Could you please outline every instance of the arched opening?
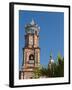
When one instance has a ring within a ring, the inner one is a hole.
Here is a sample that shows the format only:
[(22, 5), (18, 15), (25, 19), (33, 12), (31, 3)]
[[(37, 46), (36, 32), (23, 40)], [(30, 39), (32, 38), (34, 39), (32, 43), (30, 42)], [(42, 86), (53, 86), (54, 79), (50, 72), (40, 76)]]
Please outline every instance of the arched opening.
[(32, 53), (29, 57), (29, 64), (34, 64), (34, 55)]
[(29, 56), (29, 60), (34, 60), (34, 55), (32, 54)]

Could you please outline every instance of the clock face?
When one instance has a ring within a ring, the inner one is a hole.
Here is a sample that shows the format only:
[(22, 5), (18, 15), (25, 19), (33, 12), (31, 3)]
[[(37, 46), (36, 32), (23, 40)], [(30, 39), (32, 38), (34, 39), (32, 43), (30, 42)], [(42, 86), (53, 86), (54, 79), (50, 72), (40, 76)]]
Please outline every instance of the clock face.
[(29, 44), (32, 45), (33, 45), (33, 36), (30, 36), (29, 39)]

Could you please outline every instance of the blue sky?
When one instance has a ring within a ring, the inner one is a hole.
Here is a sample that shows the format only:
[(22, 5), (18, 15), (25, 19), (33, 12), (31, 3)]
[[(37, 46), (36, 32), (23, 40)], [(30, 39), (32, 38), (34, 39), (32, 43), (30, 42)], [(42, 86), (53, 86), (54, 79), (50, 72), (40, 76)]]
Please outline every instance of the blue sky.
[(39, 27), (40, 25), (40, 30), (39, 37), (40, 37), (39, 44), (40, 49), (41, 47), (40, 56), (40, 64), (45, 65), (47, 65), (49, 61), (50, 56), (50, 52), (52, 52), (53, 59), (56, 60), (58, 53), (60, 53), (63, 57), (64, 55), (64, 13), (62, 12), (46, 12), (30, 11), (24, 11), (20, 10), (19, 13), (19, 63), (20, 69), (22, 64), (23, 58), (23, 52), (22, 48), (24, 47), (25, 41), (24, 35), (26, 34), (25, 31), (25, 24), (30, 23), (33, 18), (38, 25)]

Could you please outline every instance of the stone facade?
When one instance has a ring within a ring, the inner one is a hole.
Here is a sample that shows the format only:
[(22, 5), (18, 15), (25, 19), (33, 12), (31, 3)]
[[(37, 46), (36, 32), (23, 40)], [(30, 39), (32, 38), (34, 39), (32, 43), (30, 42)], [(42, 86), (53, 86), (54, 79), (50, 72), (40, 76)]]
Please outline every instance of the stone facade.
[[(37, 67), (39, 67), (40, 63), (40, 54), (39, 41), (39, 34), (38, 36), (39, 30), (37, 33), (38, 27), (36, 27), (37, 26), (33, 20), (30, 27), (30, 30), (29, 27), (30, 23), (28, 26), (28, 30), (29, 28), (28, 33), (26, 30), (25, 41), (25, 47), (23, 49), (23, 57), (22, 70), (20, 72), (19, 78), (22, 79), (29, 79), (33, 78), (34, 74), (33, 71), (34, 73), (34, 68)], [(34, 28), (34, 26), (35, 27), (35, 31)], [(32, 30), (31, 28), (32, 26)]]

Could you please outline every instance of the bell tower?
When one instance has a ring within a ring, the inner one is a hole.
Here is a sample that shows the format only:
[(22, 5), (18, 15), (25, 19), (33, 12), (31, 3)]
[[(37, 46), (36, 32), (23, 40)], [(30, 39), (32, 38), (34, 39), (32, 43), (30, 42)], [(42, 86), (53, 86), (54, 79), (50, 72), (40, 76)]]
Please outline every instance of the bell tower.
[(39, 41), (39, 35), (40, 27), (36, 24), (34, 20), (32, 19), (31, 23), (25, 25), (25, 33), (26, 31), (25, 38), (25, 45), (23, 49), (23, 57), (22, 70), (20, 73), (20, 79), (29, 79), (33, 78), (34, 73), (32, 72), (34, 72), (34, 68), (37, 67), (39, 67), (40, 63), (40, 54)]

